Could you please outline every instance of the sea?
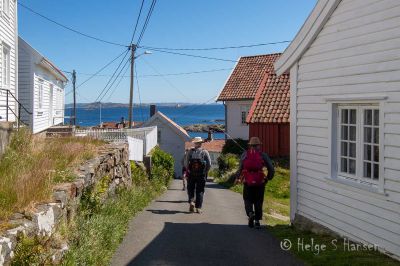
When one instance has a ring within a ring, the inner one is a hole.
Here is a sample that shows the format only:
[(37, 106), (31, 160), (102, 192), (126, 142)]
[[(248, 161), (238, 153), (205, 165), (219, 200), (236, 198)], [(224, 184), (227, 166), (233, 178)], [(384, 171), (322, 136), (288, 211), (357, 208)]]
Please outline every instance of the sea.
[[(205, 105), (187, 104), (182, 105), (167, 105), (157, 106), (157, 111), (161, 112), (178, 124), (182, 126), (197, 124), (224, 124), (225, 113), (223, 104), (209, 104)], [(93, 109), (94, 108), (77, 108), (77, 125), (86, 127), (99, 125), (102, 122), (116, 122), (121, 121), (121, 118), (128, 119), (128, 108), (122, 107), (109, 108), (105, 107)], [(133, 120), (136, 122), (143, 122), (148, 120), (150, 116), (150, 107), (148, 105), (140, 107), (138, 106), (134, 107), (133, 114)], [(201, 132), (188, 132), (191, 137), (199, 136), (205, 138), (207, 137), (207, 133)], [(214, 133), (214, 139), (224, 139), (224, 134), (222, 133)], [(66, 108), (65, 115), (67, 117), (71, 116), (72, 108)], [(69, 118), (65, 118), (65, 124), (70, 124)]]

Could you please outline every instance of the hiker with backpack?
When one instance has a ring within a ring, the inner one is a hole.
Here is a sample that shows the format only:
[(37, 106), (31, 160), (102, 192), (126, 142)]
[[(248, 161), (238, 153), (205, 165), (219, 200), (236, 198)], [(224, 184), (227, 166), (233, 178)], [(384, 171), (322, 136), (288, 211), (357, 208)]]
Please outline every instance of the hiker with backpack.
[(211, 161), (210, 156), (207, 150), (201, 148), (203, 141), (202, 137), (195, 137), (192, 141), (194, 144), (194, 148), (190, 149), (187, 153), (185, 159), (185, 163), (187, 182), (187, 186), (189, 201), (189, 211), (192, 212), (196, 211), (199, 215), (202, 211), (202, 207), (203, 199), (208, 173), (211, 167)]
[[(267, 154), (260, 151), (261, 144), (260, 139), (256, 137), (252, 137), (248, 143), (249, 147), (248, 150), (243, 153), (241, 157), (238, 173), (238, 178), (236, 182), (243, 182), (243, 196), (246, 213), (248, 217), (248, 226), (252, 228), (255, 227), (260, 229), (260, 220), (262, 219), (263, 211), (264, 192), (267, 182), (273, 178), (275, 171), (271, 160)], [(263, 172), (265, 167), (268, 171), (267, 175)]]

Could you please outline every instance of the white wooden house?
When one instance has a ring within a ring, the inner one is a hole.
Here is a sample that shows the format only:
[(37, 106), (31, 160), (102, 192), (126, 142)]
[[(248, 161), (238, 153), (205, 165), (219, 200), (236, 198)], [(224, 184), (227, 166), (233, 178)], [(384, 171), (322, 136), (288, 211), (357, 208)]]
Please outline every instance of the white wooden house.
[(18, 83), (19, 87), (18, 100), (32, 113), (31, 115), (25, 112), (21, 112), (22, 121), (29, 125), (33, 133), (41, 132), (52, 126), (64, 123), (64, 115), (65, 93), (64, 89), (68, 79), (55, 65), (33, 48), (23, 39), (19, 37), (18, 57), (19, 65), (18, 69), (19, 79)]
[(17, 82), (18, 78), (17, 71), (17, 51), (18, 43), (17, 10), (17, 0), (0, 0), (0, 50), (1, 48), (0, 57), (1, 57), (0, 64), (0, 121), (16, 121), (16, 115), (18, 115), (18, 107), (15, 99), (18, 97)]
[(275, 65), (278, 76), (290, 70), (291, 96), (291, 221), (304, 217), (353, 240), (376, 245), (382, 250), (400, 257), (400, 2), (396, 0), (319, 0), (312, 12), (299, 32)]
[(190, 136), (188, 134), (185, 129), (184, 129), (169, 118), (161, 112), (158, 112), (151, 116), (151, 117), (148, 121), (144, 123), (143, 127), (148, 127), (157, 126), (158, 134), (158, 144), (162, 150), (170, 154), (174, 157), (175, 165), (175, 177), (181, 177), (182, 175), (183, 160), (185, 152), (185, 143), (190, 140)]
[(273, 64), (281, 54), (268, 54), (266, 55), (261, 55), (241, 57), (232, 72), (219, 95), (217, 101), (223, 101), (225, 108), (225, 124), (227, 136), (229, 138), (235, 139), (239, 138), (245, 140), (249, 140), (249, 126), (246, 120), (257, 94), (260, 89), (264, 89), (269, 73), (273, 72), (274, 68)]

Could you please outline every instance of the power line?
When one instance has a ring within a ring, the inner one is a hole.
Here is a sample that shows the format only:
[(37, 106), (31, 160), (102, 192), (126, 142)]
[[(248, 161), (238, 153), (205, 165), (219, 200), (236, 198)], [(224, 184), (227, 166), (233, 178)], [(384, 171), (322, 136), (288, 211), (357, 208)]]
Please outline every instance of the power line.
[(159, 75), (159, 77), (160, 77), (168, 84), (173, 88), (180, 94), (185, 98), (190, 101), (190, 99), (179, 89), (169, 80), (164, 76), (153, 66), (145, 59), (143, 57), (143, 61)]
[(196, 55), (184, 53), (179, 52), (167, 51), (158, 49), (150, 48), (146, 48), (151, 51), (155, 51), (163, 53), (178, 55), (190, 57), (192, 57), (206, 59), (219, 61), (232, 62), (236, 63), (237, 61), (235, 60), (227, 59), (212, 57)]
[[(96, 72), (93, 74), (91, 74), (89, 78), (88, 78), (77, 86), (76, 89), (80, 88), (82, 86), (89, 81), (95, 77), (99, 75), (98, 74), (113, 63), (123, 55), (128, 53), (129, 49), (128, 49), (126, 50), (125, 50), (120, 54), (105, 65)], [(70, 94), (72, 92), (69, 92), (66, 96)]]
[(127, 45), (122, 44), (110, 41), (105, 40), (88, 34), (81, 32), (70, 27), (62, 24), (42, 14), (23, 4), (19, 2), (18, 1), (18, 5), (38, 16), (65, 29), (85, 37), (88, 38), (104, 43), (117, 46), (127, 47)]
[(137, 47), (139, 45), (143, 37), (146, 30), (151, 17), (155, 6), (157, 2), (157, 0), (153, 0), (149, 9), (149, 11), (145, 20), (142, 30), (136, 43)]
[(128, 60), (125, 64), (124, 68), (125, 68), (124, 74), (120, 76), (120, 79), (116, 86), (115, 86), (113, 90), (107, 99), (106, 101), (107, 103), (115, 92), (117, 88), (118, 88), (124, 77), (124, 76), (129, 68), (128, 66), (127, 68), (128, 64), (126, 63), (130, 61)]
[(139, 109), (141, 114), (141, 118), (143, 122), (144, 120), (144, 119), (142, 107), (142, 103), (140, 91), (139, 82), (137, 71), (137, 68), (134, 68), (136, 80), (138, 92), (139, 104)]
[(232, 49), (245, 48), (249, 48), (263, 46), (264, 46), (287, 43), (292, 42), (290, 41), (280, 41), (276, 42), (262, 43), (245, 45), (233, 46), (219, 47), (199, 48), (176, 48), (160, 47), (144, 46), (140, 46), (140, 48), (149, 49), (167, 50), (170, 51), (199, 51), (218, 50)]
[(137, 28), (137, 26), (138, 26), (142, 11), (144, 3), (144, 0), (142, 0), (139, 13), (137, 18), (136, 22), (132, 36), (130, 44), (131, 43), (132, 45), (134, 38)]
[[(188, 72), (168, 73), (160, 75), (158, 74), (147, 74), (139, 75), (138, 77), (142, 78), (145, 77), (151, 77), (170, 76), (176, 76), (185, 75), (196, 74), (207, 73), (225, 71), (229, 71), (233, 69), (234, 68), (220, 68), (222, 69), (217, 69), (203, 70)], [(102, 77), (109, 77), (112, 75), (110, 74), (100, 74), (95, 76)], [(95, 74), (93, 74), (77, 72), (77, 74), (82, 75), (86, 75), (90, 76)], [(69, 73), (73, 73), (65, 70), (61, 70), (64, 72)], [(128, 78), (131, 76), (128, 76), (124, 75), (123, 78)]]
[[(130, 60), (129, 56), (128, 58), (118, 74), (117, 75), (115, 79), (114, 78), (115, 75), (118, 71), (124, 62), (126, 57), (128, 53), (123, 57), (123, 58), (120, 63), (117, 67), (110, 79), (109, 79), (107, 83), (96, 99), (95, 102), (100, 101), (103, 99), (115, 82), (118, 78), (126, 64), (130, 61), (129, 58)], [(110, 84), (110, 86), (107, 90), (107, 88)]]

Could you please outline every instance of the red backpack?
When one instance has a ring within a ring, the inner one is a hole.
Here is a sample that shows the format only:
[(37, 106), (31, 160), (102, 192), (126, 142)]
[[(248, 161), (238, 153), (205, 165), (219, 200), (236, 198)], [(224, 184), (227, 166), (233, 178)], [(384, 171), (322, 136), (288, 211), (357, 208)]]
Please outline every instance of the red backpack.
[(244, 183), (245, 183), (250, 186), (256, 186), (264, 184), (265, 180), (265, 176), (263, 171), (263, 167), (265, 166), (262, 156), (262, 154), (260, 151), (252, 150), (248, 150), (245, 158), (243, 162), (243, 168), (242, 173), (244, 177)]

